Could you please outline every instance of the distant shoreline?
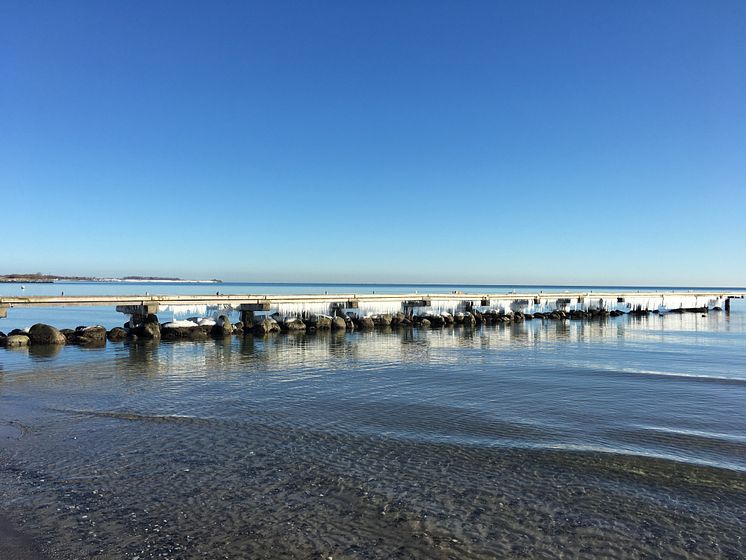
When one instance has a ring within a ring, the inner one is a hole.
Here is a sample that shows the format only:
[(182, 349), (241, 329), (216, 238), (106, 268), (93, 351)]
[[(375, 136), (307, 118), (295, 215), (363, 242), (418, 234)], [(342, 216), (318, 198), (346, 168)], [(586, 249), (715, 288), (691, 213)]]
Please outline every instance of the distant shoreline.
[(101, 282), (105, 283), (124, 282), (173, 283), (222, 283), (222, 280), (217, 279), (205, 280), (190, 280), (178, 278), (164, 277), (132, 276), (127, 276), (119, 278), (106, 278), (79, 276), (62, 276), (42, 274), (18, 274), (0, 275), (0, 283), (53, 283), (62, 281), (65, 282)]

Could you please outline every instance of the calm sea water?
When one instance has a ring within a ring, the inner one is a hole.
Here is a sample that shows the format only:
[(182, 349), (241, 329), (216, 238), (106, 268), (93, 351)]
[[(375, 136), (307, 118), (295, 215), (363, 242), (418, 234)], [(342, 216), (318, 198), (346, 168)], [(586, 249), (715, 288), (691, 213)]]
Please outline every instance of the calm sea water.
[[(735, 301), (732, 312), (615, 318), (598, 321), (539, 321), (482, 328), (242, 337), (204, 343), (109, 344), (103, 349), (63, 348), (0, 352), (0, 512), (42, 545), (51, 558), (142, 558), (745, 558), (746, 513), (746, 306)], [(64, 326), (106, 321), (80, 321), (80, 310), (41, 317), (37, 309), (33, 319)], [(215, 285), (167, 287), (169, 291), (214, 293)], [(32, 288), (92, 293), (91, 286), (54, 286)], [(13, 310), (0, 326), (30, 322)], [(363, 286), (326, 289), (364, 294)], [(93, 286), (107, 292), (132, 286)], [(396, 292), (403, 287), (365, 287)], [(300, 292), (296, 285), (273, 289)]]

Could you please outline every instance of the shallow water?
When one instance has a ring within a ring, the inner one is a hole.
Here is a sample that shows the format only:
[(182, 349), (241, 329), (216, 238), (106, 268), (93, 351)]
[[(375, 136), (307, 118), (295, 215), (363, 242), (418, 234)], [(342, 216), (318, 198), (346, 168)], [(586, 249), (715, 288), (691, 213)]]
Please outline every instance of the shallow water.
[(612, 318), (601, 321), (540, 321), (480, 328), (236, 338), (204, 343), (110, 344), (104, 349), (63, 348), (0, 352), (0, 510), (56, 558), (491, 558), (496, 557), (569, 558), (744, 558), (746, 550), (742, 535), (746, 516), (746, 315), (738, 306), (734, 312)]

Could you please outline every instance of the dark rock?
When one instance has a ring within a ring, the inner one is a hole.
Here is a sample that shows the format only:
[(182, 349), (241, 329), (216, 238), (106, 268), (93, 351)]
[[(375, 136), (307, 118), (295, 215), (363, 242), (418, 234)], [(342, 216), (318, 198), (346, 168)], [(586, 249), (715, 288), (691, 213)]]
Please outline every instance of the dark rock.
[(107, 335), (108, 340), (115, 342), (122, 341), (127, 338), (127, 332), (124, 328), (115, 327), (108, 332)]
[(60, 333), (64, 335), (67, 342), (65, 343), (72, 344), (74, 340), (75, 330), (71, 329), (60, 329)]
[(439, 328), (445, 326), (445, 322), (444, 318), (440, 315), (430, 315), (424, 320), (428, 320), (432, 328)]
[(101, 326), (93, 326), (87, 327), (83, 326), (78, 328), (69, 335), (65, 334), (68, 343), (89, 346), (101, 346), (105, 345), (106, 337), (107, 335), (105, 327)]
[(332, 321), (332, 317), (325, 315), (316, 315), (311, 317), (308, 321), (309, 327), (319, 330), (327, 330), (331, 329)]
[(281, 326), (282, 330), (287, 331), (298, 332), (306, 330), (306, 326), (304, 322), (297, 318), (289, 318), (284, 321)]
[(146, 339), (156, 340), (161, 338), (161, 331), (160, 326), (158, 322), (146, 322), (137, 330), (136, 334), (140, 337)]
[(39, 323), (30, 327), (28, 335), (30, 344), (36, 345), (49, 344), (65, 344), (66, 340), (64, 335), (57, 329), (49, 325)]
[(184, 340), (193, 341), (206, 340), (208, 337), (208, 333), (212, 332), (214, 325), (191, 325), (180, 323), (175, 324), (171, 323), (166, 323), (160, 327), (160, 336), (162, 340), (169, 341), (175, 341)]
[(272, 333), (280, 332), (281, 329), (278, 323), (273, 319), (269, 318), (265, 318), (264, 320), (255, 324), (252, 329), (253, 333), (260, 336), (265, 335)]
[(391, 322), (392, 326), (402, 324), (407, 318), (405, 314), (401, 312), (396, 312), (392, 317), (392, 318)]
[(218, 337), (228, 337), (232, 335), (234, 328), (232, 324), (229, 320), (227, 316), (221, 315), (216, 322), (216, 324), (212, 326), (211, 331), (212, 336)]
[(423, 318), (419, 323), (419, 325), (418, 326), (424, 329), (430, 328), (431, 324), (430, 320), (426, 318)]
[(334, 317), (332, 321), (332, 330), (346, 330), (347, 328), (347, 324), (344, 318), (340, 317)]
[(374, 328), (375, 324), (372, 318), (368, 317), (364, 317), (358, 319), (355, 323), (356, 327), (361, 330), (369, 330)]
[(391, 325), (392, 321), (392, 314), (379, 314), (372, 317), (375, 325), (379, 327), (386, 327)]
[(469, 327), (474, 327), (476, 324), (476, 320), (475, 316), (471, 313), (467, 312), (463, 314), (463, 316), (462, 321), (461, 321), (464, 326)]

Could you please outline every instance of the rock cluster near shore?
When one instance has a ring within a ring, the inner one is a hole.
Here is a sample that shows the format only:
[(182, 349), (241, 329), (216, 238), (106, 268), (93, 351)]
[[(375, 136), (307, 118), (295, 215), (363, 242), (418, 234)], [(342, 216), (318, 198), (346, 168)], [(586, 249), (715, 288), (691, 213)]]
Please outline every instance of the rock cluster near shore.
[[(261, 316), (251, 325), (245, 325), (241, 322), (233, 323), (224, 315), (215, 320), (195, 317), (187, 320), (160, 323), (156, 314), (143, 317), (134, 325), (128, 323), (121, 327), (116, 327), (108, 331), (102, 326), (80, 326), (75, 329), (57, 329), (52, 326), (39, 323), (26, 330), (16, 329), (7, 334), (0, 332), (0, 347), (17, 348), (32, 346), (57, 346), (66, 344), (90, 347), (102, 347), (107, 341), (116, 342), (131, 340), (196, 341), (240, 335), (266, 336), (275, 333), (297, 333), (323, 331), (368, 331), (376, 329), (405, 328), (433, 329), (457, 326), (472, 328), (481, 325), (492, 325), (518, 323), (530, 320), (589, 320), (620, 316), (624, 312), (599, 309), (586, 311), (576, 310), (569, 311), (557, 310), (551, 312), (530, 314), (518, 312), (504, 313), (494, 310), (480, 312), (476, 310), (456, 313), (438, 313), (410, 316), (403, 313), (381, 314), (365, 317), (314, 315), (303, 319), (296, 317)], [(671, 310), (670, 313), (697, 312), (706, 313), (709, 309), (705, 308)], [(658, 312), (639, 309), (629, 311), (630, 315), (645, 315)]]

